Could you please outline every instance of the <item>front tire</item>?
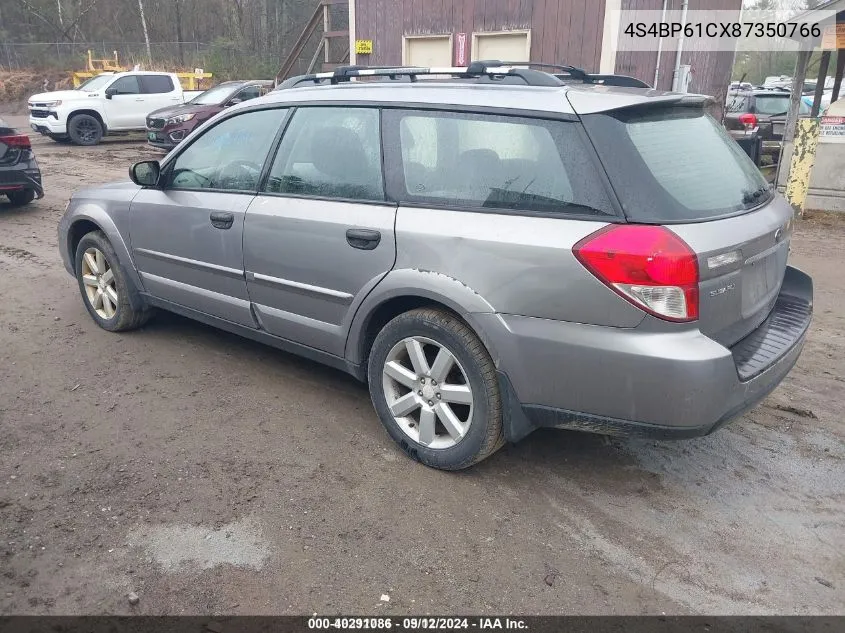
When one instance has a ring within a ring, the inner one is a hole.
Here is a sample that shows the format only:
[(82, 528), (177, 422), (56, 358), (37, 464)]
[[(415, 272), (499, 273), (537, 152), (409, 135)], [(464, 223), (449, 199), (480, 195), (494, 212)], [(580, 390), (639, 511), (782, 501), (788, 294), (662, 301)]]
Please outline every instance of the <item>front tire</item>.
[(376, 336), (368, 361), (368, 378), (372, 401), (382, 423), (390, 435), (410, 457), (430, 467), (446, 470), (464, 469), (490, 456), (504, 444), (501, 397), (494, 363), (482, 342), (466, 324), (450, 312), (425, 307), (402, 314), (390, 321)]
[(75, 144), (85, 146), (90, 146), (97, 145), (102, 138), (104, 133), (102, 125), (98, 119), (93, 116), (86, 114), (76, 114), (69, 119), (68, 124), (68, 134), (71, 140)]
[(105, 235), (100, 231), (94, 231), (85, 235), (79, 242), (75, 256), (75, 271), (83, 301), (89, 313), (97, 324), (103, 329), (114, 332), (135, 329), (143, 325), (151, 317), (148, 310), (136, 311), (131, 304), (128, 283), (116, 253)]
[(35, 197), (35, 191), (30, 189), (28, 190), (5, 192), (10, 202), (14, 206), (23, 206), (33, 201)]

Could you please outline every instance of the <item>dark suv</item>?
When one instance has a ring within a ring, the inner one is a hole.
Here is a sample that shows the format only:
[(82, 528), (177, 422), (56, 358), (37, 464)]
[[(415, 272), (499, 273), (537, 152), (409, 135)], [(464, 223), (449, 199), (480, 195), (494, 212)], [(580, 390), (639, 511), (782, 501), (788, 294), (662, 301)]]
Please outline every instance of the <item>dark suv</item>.
[(32, 151), (29, 137), (24, 134), (20, 134), (0, 118), (0, 194), (5, 194), (13, 205), (26, 205), (36, 197), (43, 197), (43, 189), (41, 181), (41, 174)]
[(202, 93), (187, 103), (158, 109), (147, 115), (146, 123), (148, 143), (160, 149), (170, 150), (198, 126), (227, 107), (264, 95), (273, 88), (273, 81), (255, 80), (253, 81), (230, 81), (222, 83)]
[[(757, 128), (763, 143), (763, 154), (777, 154), (782, 144), (786, 115), (789, 108), (790, 92), (785, 90), (757, 88), (749, 90), (733, 91), (729, 92), (726, 103), (725, 127), (736, 140), (744, 137), (747, 129)], [(809, 116), (811, 109), (802, 99), (800, 103), (799, 117)]]

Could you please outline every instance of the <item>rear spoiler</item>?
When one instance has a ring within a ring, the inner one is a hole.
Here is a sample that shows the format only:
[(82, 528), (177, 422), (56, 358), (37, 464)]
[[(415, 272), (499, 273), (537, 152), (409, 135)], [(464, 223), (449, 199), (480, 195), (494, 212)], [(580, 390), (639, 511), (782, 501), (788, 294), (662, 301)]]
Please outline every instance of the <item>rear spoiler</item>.
[(617, 91), (596, 93), (592, 91), (580, 90), (576, 88), (567, 92), (567, 97), (575, 112), (579, 115), (633, 109), (665, 108), (674, 106), (700, 108), (704, 109), (717, 103), (712, 97), (705, 95), (650, 91), (646, 93), (641, 91), (627, 91), (623, 89)]

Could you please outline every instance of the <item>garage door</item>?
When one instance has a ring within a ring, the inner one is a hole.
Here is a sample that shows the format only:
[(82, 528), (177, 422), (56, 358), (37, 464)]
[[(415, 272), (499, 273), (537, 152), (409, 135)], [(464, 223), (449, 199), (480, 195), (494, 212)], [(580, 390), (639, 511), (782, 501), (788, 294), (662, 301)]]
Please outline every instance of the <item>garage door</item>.
[(505, 32), (503, 33), (480, 33), (474, 34), (474, 40), (472, 50), (472, 60), (528, 61), (530, 53), (529, 32)]
[(436, 37), (405, 37), (404, 65), (424, 67), (448, 67), (452, 65), (451, 36), (438, 36)]

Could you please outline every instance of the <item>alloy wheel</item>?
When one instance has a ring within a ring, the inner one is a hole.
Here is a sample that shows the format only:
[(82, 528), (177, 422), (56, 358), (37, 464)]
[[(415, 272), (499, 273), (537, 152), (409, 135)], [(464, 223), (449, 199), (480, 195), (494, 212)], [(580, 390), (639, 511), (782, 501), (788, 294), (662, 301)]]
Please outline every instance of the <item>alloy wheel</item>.
[(79, 118), (74, 121), (74, 128), (79, 139), (84, 142), (90, 142), (95, 140), (100, 130), (98, 130), (98, 124), (93, 120), (89, 118)]
[(463, 439), (469, 430), (472, 420), (474, 398), (467, 374), (454, 354), (443, 345), (429, 338), (414, 336), (403, 339), (394, 345), (387, 356), (383, 369), (383, 388), (388, 407), (396, 423), (409, 438), (422, 445), (432, 449), (445, 449), (453, 447)]
[(82, 280), (87, 298), (94, 311), (102, 318), (108, 320), (115, 316), (119, 301), (113, 272), (106, 259), (105, 254), (94, 246), (86, 250), (82, 259)]

